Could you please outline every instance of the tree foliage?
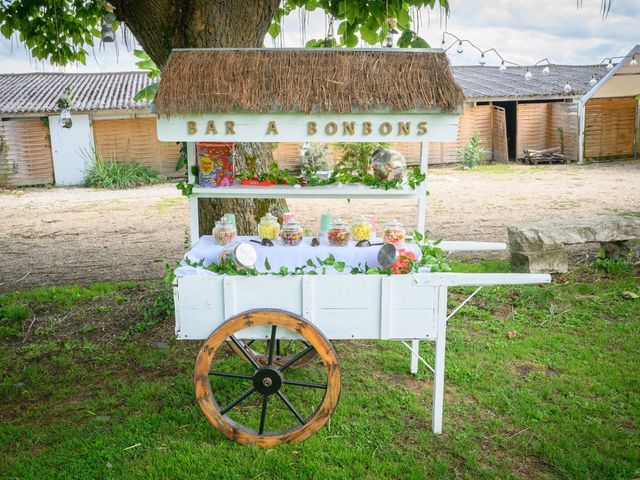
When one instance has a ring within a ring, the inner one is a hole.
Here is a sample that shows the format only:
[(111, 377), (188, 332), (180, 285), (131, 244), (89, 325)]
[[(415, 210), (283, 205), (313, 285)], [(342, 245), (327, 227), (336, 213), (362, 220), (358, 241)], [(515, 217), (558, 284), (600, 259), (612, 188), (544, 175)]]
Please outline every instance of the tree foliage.
[(96, 37), (100, 36), (100, 27), (102, 19), (107, 12), (103, 1), (63, 0), (26, 0), (8, 1), (0, 1), (0, 33), (8, 39), (16, 32), (20, 41), (27, 47), (34, 58), (40, 60), (48, 60), (53, 64), (62, 66), (75, 61), (86, 63), (87, 47), (93, 47)]
[[(71, 62), (86, 63), (88, 51), (95, 43), (100, 34), (100, 24), (106, 13), (106, 3), (102, 0), (0, 0), (0, 32), (6, 39), (17, 33), (19, 41), (26, 45), (33, 57), (39, 60), (47, 60), (53, 64), (63, 66)], [(370, 45), (381, 44), (392, 27), (400, 33), (397, 43), (399, 47), (429, 47), (428, 43), (412, 29), (411, 8), (439, 8), (448, 13), (448, 0), (285, 0), (275, 11), (268, 30), (269, 35), (275, 38), (280, 34), (284, 17), (296, 9), (301, 8), (311, 11), (322, 10), (337, 21), (336, 39), (314, 39), (306, 43), (310, 47), (355, 47), (361, 40)], [(128, 8), (129, 2), (113, 1), (118, 19), (129, 25), (135, 37), (140, 30), (136, 24), (145, 19), (139, 18), (145, 3), (158, 3), (151, 0), (138, 0), (135, 8)], [(166, 23), (156, 25), (157, 35), (165, 45), (166, 55), (172, 48), (202, 46), (198, 45), (173, 44), (167, 33), (177, 27), (169, 23), (178, 21), (167, 11)], [(176, 12), (193, 8), (188, 0), (171, 2), (171, 6)], [(158, 55), (151, 56), (160, 66)], [(137, 38), (144, 47), (145, 38)], [(234, 20), (221, 17), (220, 22)], [(256, 8), (264, 8), (256, 1)], [(142, 63), (147, 59), (141, 57)]]

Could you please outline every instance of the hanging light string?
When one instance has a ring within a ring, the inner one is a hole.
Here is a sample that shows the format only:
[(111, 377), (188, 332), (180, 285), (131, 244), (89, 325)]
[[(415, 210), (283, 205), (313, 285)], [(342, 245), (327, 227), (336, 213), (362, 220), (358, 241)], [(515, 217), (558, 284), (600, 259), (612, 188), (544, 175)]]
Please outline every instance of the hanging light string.
[[(499, 71), (504, 72), (507, 68), (507, 64), (511, 66), (524, 67), (523, 65), (507, 60), (494, 48), (483, 50), (468, 39), (463, 39), (445, 30), (442, 35), (441, 47), (446, 53), (455, 46), (457, 53), (463, 53), (465, 44), (469, 45), (480, 53), (479, 64), (483, 67), (486, 63), (486, 54), (493, 53), (500, 59)], [(615, 64), (630, 58), (629, 66), (638, 66), (638, 61), (635, 56), (640, 57), (640, 54), (632, 53), (624, 56), (606, 57), (597, 65), (602, 65), (606, 63), (607, 70), (611, 70)], [(543, 76), (549, 75), (554, 64), (549, 61), (548, 58), (543, 58), (532, 65), (526, 67), (526, 71), (524, 75), (526, 80), (530, 80), (534, 77), (531, 68), (537, 67), (541, 64), (545, 64), (541, 71)], [(569, 93), (573, 90), (568, 79), (560, 72), (556, 72), (565, 80), (564, 93)], [(596, 70), (588, 83), (593, 87), (598, 81), (598, 73)], [(454, 40), (447, 47), (445, 36), (452, 37)]]

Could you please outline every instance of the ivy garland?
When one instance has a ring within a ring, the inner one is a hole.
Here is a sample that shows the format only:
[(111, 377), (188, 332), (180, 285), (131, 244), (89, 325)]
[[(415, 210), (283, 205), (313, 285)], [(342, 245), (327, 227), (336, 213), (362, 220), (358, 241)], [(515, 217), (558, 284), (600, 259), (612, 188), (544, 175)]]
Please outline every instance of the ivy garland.
[[(323, 179), (316, 176), (305, 176), (297, 177), (290, 173), (288, 169), (279, 169), (277, 164), (274, 162), (269, 165), (267, 172), (256, 174), (251, 171), (238, 173), (234, 178), (239, 179), (256, 179), (260, 181), (266, 180), (280, 184), (295, 185), (303, 183), (307, 186), (325, 186), (337, 183), (348, 184), (362, 184), (372, 188), (388, 190), (402, 188), (403, 178), (397, 178), (393, 180), (384, 180), (372, 174), (364, 174), (354, 173), (352, 169), (347, 167), (335, 169), (329, 178)], [(420, 171), (420, 167), (410, 167), (407, 173), (407, 184), (414, 191), (426, 178), (426, 174)], [(182, 181), (177, 184), (177, 188), (187, 197), (192, 194), (193, 188), (197, 183), (197, 179), (193, 183)], [(196, 179), (198, 175), (197, 166), (191, 166), (191, 172)]]
[[(184, 263), (195, 268), (201, 268), (220, 275), (256, 276), (265, 275), (278, 275), (282, 276), (307, 275), (325, 275), (329, 267), (340, 273), (347, 271), (353, 274), (364, 274), (371, 275), (375, 274), (390, 275), (396, 273), (390, 268), (371, 267), (367, 263), (349, 267), (345, 262), (336, 260), (333, 254), (323, 259), (317, 256), (313, 259), (307, 259), (306, 264), (293, 269), (283, 266), (274, 271), (266, 257), (264, 265), (266, 272), (259, 272), (255, 267), (247, 268), (238, 267), (232, 260), (225, 260), (205, 266), (203, 258), (197, 262), (193, 262), (184, 257)], [(431, 272), (445, 272), (451, 270), (446, 254), (439, 246), (441, 239), (432, 243), (428, 242), (427, 235), (414, 230), (413, 235), (407, 239), (417, 244), (421, 252), (421, 259), (413, 259), (405, 257), (408, 273), (417, 272), (424, 267), (429, 267)], [(165, 282), (170, 285), (175, 278), (174, 268), (167, 264)]]

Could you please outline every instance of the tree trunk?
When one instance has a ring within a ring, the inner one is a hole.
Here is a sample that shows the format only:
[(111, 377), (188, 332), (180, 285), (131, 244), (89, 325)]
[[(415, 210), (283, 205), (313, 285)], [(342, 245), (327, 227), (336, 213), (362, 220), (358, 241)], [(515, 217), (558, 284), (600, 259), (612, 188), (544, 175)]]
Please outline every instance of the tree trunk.
[[(126, 24), (143, 48), (161, 69), (173, 48), (200, 48), (261, 47), (274, 14), (280, 2), (275, 0), (110, 0), (118, 19)], [(225, 213), (235, 213), (239, 234), (255, 233), (256, 220), (268, 211), (280, 217), (287, 208), (284, 200), (257, 200), (227, 199), (223, 200), (199, 199), (200, 234), (210, 234), (214, 223)], [(273, 160), (271, 143), (240, 143), (235, 146), (234, 167), (238, 172), (245, 169), (248, 155), (258, 159), (255, 163), (255, 172), (262, 172)]]

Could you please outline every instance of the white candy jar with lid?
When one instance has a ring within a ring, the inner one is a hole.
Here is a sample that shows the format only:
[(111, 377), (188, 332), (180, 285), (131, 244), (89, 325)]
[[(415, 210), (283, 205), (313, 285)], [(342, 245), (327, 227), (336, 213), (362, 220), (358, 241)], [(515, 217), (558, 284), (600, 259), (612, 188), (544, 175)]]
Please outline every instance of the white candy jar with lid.
[(357, 218), (353, 224), (351, 228), (351, 233), (353, 240), (357, 242), (367, 240), (371, 240), (372, 235), (373, 227), (366, 216), (362, 215)]
[(219, 252), (218, 261), (219, 264), (232, 262), (231, 263), (240, 269), (245, 268), (254, 268), (257, 258), (257, 253), (254, 247), (248, 243), (240, 242), (228, 245)]
[(383, 235), (384, 243), (388, 243), (396, 245), (401, 245), (404, 243), (406, 234), (403, 224), (396, 220), (392, 220), (386, 224), (384, 228), (384, 233)]
[(275, 240), (279, 236), (280, 232), (280, 225), (276, 217), (270, 213), (268, 213), (262, 217), (258, 225), (258, 234), (261, 239)]
[(290, 246), (295, 246), (301, 243), (303, 237), (304, 231), (302, 226), (300, 222), (292, 218), (283, 224), (283, 226), (280, 232), (280, 236), (284, 244)]
[(219, 245), (226, 245), (234, 241), (237, 235), (237, 231), (235, 225), (224, 218), (222, 218), (217, 222), (216, 222), (212, 232), (212, 235), (215, 243)]

